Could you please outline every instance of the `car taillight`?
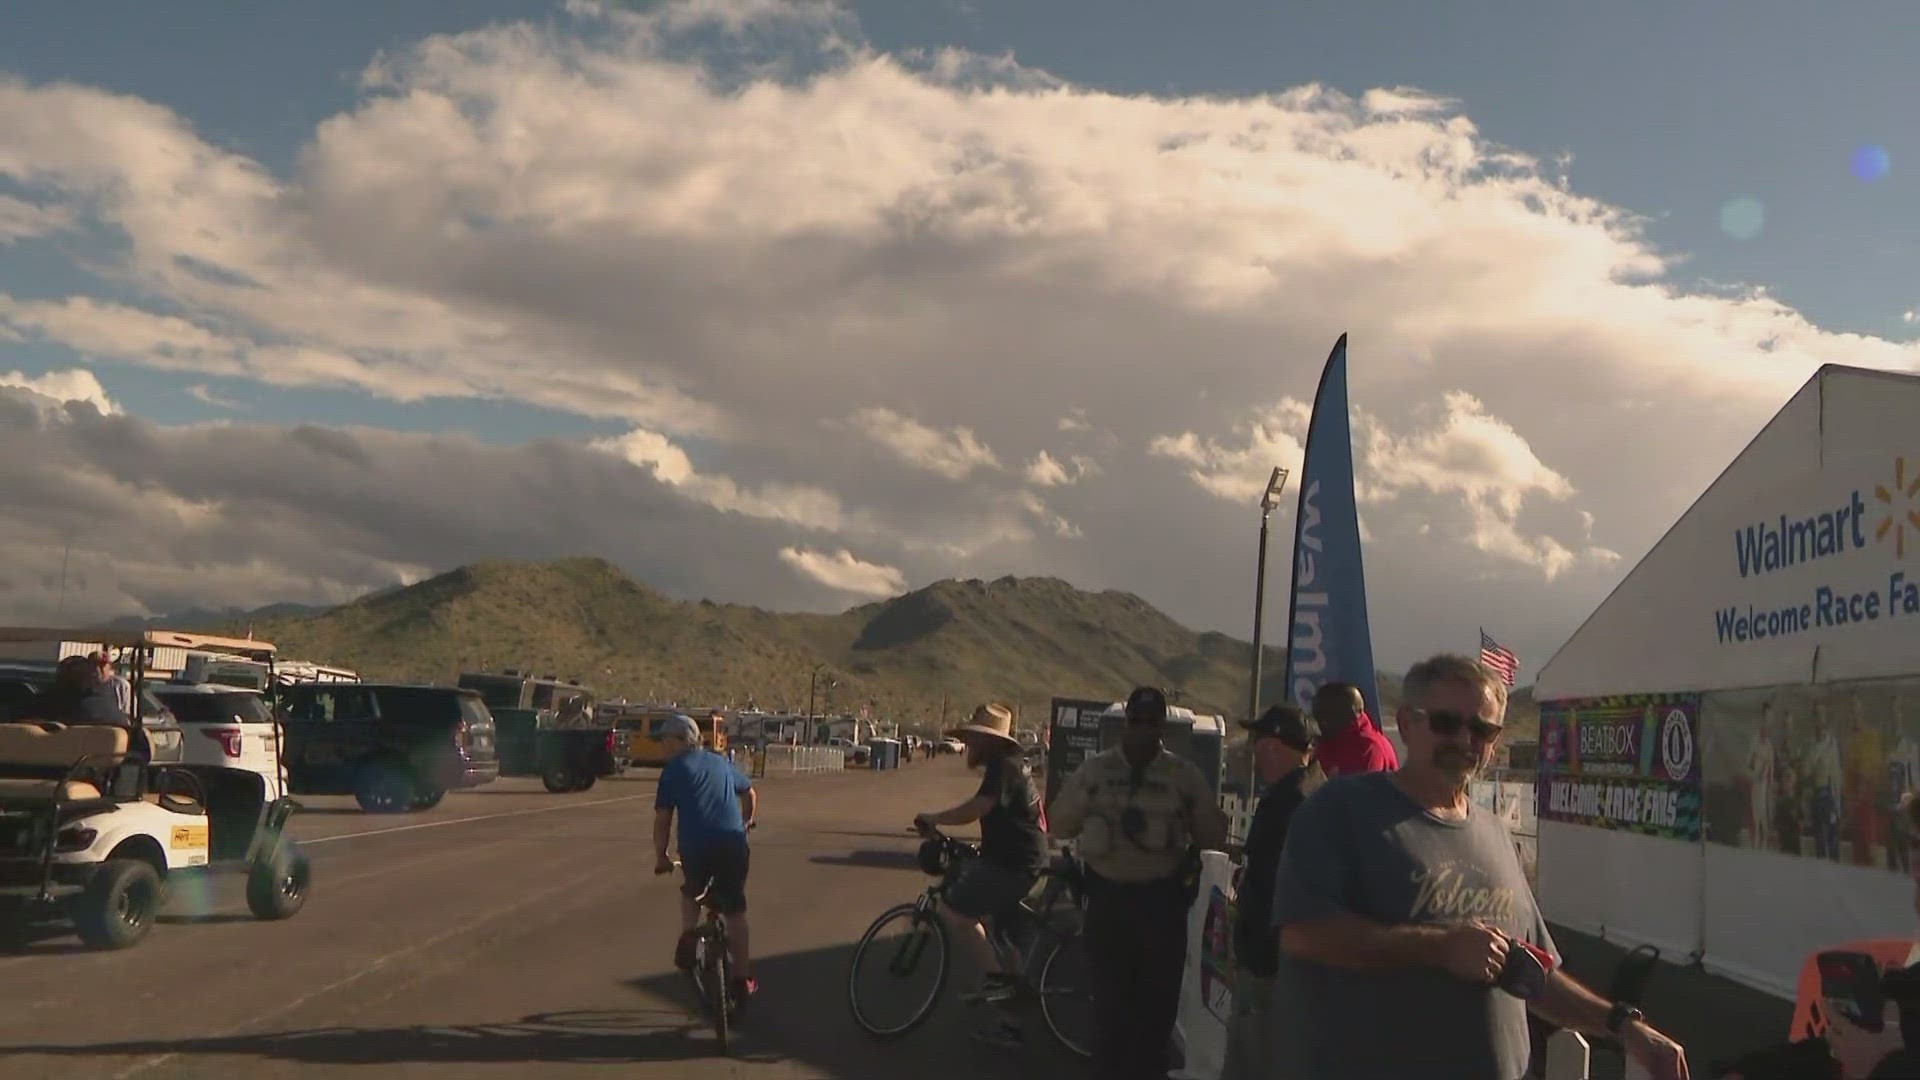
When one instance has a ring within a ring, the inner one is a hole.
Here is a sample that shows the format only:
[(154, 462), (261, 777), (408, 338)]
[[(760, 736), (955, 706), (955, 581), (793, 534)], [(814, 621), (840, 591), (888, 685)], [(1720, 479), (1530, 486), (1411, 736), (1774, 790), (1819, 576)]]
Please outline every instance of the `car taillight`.
[(202, 734), (220, 743), (226, 757), (237, 758), (242, 755), (243, 735), (241, 730), (225, 728), (201, 728)]
[(616, 731), (609, 730), (606, 737), (605, 744), (605, 749), (610, 753), (616, 750)]

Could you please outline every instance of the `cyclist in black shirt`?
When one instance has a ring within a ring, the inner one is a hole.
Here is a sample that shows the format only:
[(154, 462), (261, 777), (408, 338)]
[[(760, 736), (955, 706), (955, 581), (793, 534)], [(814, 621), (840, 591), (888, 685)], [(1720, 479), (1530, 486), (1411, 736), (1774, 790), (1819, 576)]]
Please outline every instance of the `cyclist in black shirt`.
[[(1048, 857), (1040, 794), (1026, 771), (1021, 744), (1012, 736), (1013, 713), (1003, 705), (989, 703), (976, 709), (969, 724), (945, 733), (966, 743), (968, 767), (982, 769), (982, 783), (970, 800), (947, 810), (915, 817), (916, 828), (963, 825), (978, 821), (982, 830), (980, 857), (957, 866), (949, 879), (943, 913), (982, 968), (983, 980), (977, 999), (1006, 1007), (1013, 999), (1018, 973), (1003, 971), (988, 940), (984, 922), (1012, 910), (1033, 889)], [(982, 1041), (1001, 1046), (1019, 1046), (1023, 1033), (1011, 1012), (1003, 1008), (997, 1020), (975, 1034)]]

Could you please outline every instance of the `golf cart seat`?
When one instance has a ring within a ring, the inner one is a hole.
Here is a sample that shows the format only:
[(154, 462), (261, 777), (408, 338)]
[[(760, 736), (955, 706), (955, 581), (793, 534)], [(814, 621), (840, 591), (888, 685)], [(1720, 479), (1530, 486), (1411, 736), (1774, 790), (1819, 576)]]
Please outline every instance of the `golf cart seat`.
[(33, 775), (0, 778), (0, 798), (27, 799), (102, 799), (101, 789), (91, 780), (65, 779), (77, 765), (97, 764), (103, 773), (120, 764), (130, 749), (130, 732), (127, 728), (93, 725), (67, 727), (60, 725), (32, 723), (0, 723), (0, 769)]

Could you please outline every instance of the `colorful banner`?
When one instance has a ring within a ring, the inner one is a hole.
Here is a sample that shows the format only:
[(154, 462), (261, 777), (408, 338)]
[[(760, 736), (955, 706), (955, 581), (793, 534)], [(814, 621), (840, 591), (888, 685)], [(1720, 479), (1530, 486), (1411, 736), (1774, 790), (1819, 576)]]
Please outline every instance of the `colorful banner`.
[(1782, 686), (1709, 693), (1704, 700), (1706, 839), (1729, 846), (1771, 851), (1905, 874), (1912, 870), (1912, 834), (1898, 806), (1901, 795), (1920, 787), (1920, 680), (1904, 679), (1848, 683)]
[(1383, 724), (1374, 667), (1356, 503), (1346, 375), (1347, 337), (1343, 334), (1335, 345), (1323, 371), (1310, 420), (1298, 495), (1289, 620), (1291, 631), (1286, 680), (1288, 698), (1306, 712), (1320, 686), (1331, 681), (1353, 683), (1362, 689), (1369, 715)]
[(1702, 826), (1701, 756), (1698, 752), (1700, 701), (1699, 695), (1638, 695), (1541, 704), (1539, 785), (1536, 790), (1538, 818), (1681, 840), (1699, 840)]

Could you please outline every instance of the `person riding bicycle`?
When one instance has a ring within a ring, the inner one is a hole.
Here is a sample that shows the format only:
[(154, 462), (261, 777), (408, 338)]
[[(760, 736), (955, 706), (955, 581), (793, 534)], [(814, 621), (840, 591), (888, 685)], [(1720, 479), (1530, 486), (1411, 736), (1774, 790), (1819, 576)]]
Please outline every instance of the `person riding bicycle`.
[(749, 866), (748, 831), (757, 815), (757, 794), (750, 780), (724, 756), (701, 747), (700, 734), (690, 718), (675, 716), (666, 721), (656, 737), (669, 757), (658, 781), (654, 830), (657, 875), (671, 873), (673, 864), (668, 852), (675, 813), (679, 814), (679, 851), (685, 879), (681, 889), (682, 933), (676, 945), (674, 963), (682, 971), (693, 970), (699, 909), (694, 900), (707, 891), (710, 901), (726, 918), (735, 975), (731, 989), (735, 1002), (742, 1004), (759, 990), (752, 975), (745, 889)]
[(982, 783), (970, 799), (948, 810), (917, 815), (914, 826), (924, 832), (941, 825), (955, 826), (981, 822), (981, 856), (955, 866), (940, 913), (956, 931), (984, 972), (978, 998), (1001, 1007), (997, 1019), (974, 1034), (981, 1042), (1008, 1047), (1019, 1045), (1024, 1035), (1016, 1018), (1005, 1008), (1015, 995), (1019, 972), (1003, 970), (990, 943), (986, 923), (1015, 909), (1034, 887), (1048, 860), (1047, 841), (1042, 825), (1041, 797), (1026, 770), (1022, 745), (1012, 736), (1013, 714), (997, 702), (977, 707), (968, 724), (945, 733), (967, 745), (967, 767), (982, 770)]

